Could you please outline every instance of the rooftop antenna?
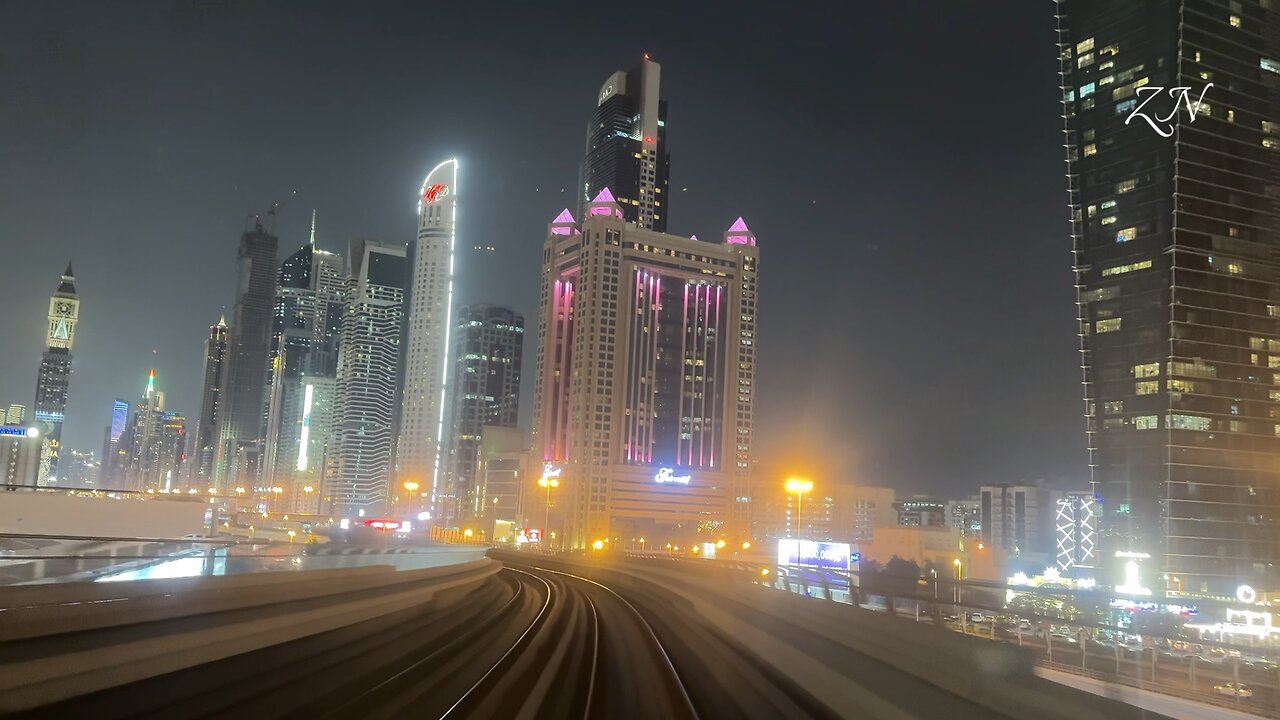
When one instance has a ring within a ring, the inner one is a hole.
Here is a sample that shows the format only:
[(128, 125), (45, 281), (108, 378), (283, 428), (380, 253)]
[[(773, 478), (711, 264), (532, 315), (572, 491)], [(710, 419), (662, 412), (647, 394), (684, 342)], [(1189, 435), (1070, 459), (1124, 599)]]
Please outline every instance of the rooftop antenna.
[(316, 217), (316, 211), (313, 207), (312, 217), (311, 218), (310, 237), (309, 242), (312, 248), (316, 247), (315, 246), (315, 239)]

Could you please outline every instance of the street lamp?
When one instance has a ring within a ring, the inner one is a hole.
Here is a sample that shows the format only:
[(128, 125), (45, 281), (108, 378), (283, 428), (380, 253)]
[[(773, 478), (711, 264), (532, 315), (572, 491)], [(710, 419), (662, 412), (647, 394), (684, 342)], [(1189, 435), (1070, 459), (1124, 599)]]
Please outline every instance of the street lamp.
[(414, 495), (420, 486), (416, 481), (407, 481), (403, 483), (403, 487), (409, 492), (409, 513), (412, 514), (414, 507)]
[(537, 484), (546, 490), (546, 496), (544, 522), (542, 532), (545, 533), (549, 531), (549, 512), (551, 500), (551, 492), (553, 488), (557, 488), (560, 484), (557, 477), (544, 472), (543, 476), (538, 479)]
[(960, 600), (960, 582), (962, 575), (962, 560), (956, 557), (953, 561), (955, 569), (955, 577), (956, 581), (955, 588), (955, 601), (958, 607)]
[(796, 536), (799, 540), (802, 536), (801, 514), (802, 502), (803, 493), (812, 492), (813, 486), (813, 481), (805, 479), (792, 478), (785, 481), (785, 488), (787, 492), (796, 494), (797, 498), (796, 520), (797, 528)]

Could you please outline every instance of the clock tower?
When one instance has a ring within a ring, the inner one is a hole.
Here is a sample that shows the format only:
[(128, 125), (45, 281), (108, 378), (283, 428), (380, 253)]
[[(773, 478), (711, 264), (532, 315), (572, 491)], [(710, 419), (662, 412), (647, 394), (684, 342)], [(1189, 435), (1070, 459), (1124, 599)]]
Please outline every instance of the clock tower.
[(35, 403), (35, 421), (41, 432), (42, 445), (39, 480), (41, 485), (56, 484), (57, 469), (61, 448), (61, 435), (67, 402), (72, 359), (71, 350), (73, 346), (80, 302), (75, 288), (73, 270), (69, 262), (58, 287), (50, 300), (46, 338), (46, 349), (43, 354), (39, 371)]

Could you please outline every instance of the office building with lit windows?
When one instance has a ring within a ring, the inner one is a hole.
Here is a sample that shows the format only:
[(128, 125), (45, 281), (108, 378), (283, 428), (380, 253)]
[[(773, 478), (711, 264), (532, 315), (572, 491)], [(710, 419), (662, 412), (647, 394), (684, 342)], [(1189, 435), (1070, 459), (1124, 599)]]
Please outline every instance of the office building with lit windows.
[(437, 495), (437, 506), (443, 510), (450, 505), (442, 517), (480, 517), (484, 515), (484, 490), (477, 476), (478, 451), (486, 428), (500, 427), (513, 428), (517, 425), (524, 330), (524, 317), (510, 308), (474, 303), (459, 309), (453, 333), (453, 383), (447, 441), (448, 456), (442, 486)]
[(318, 448), (320, 457), (309, 460), (309, 453), (316, 452), (315, 444), (327, 439), (314, 433), (310, 423), (315, 403), (324, 398), (330, 406), (337, 362), (339, 334), (349, 286), (344, 260), (340, 255), (322, 250), (314, 245), (314, 215), (311, 240), (281, 263), (276, 296), (269, 376), (265, 439), (261, 474), (264, 486), (282, 488), (291, 504), (303, 485), (315, 487), (318, 476), (314, 474), (323, 464), (323, 445)]
[(352, 241), (349, 256), (353, 285), (340, 330), (335, 402), (332, 418), (332, 469), (324, 479), (324, 509), (352, 516), (386, 511), (392, 462), (396, 389), (400, 375), (401, 341), (408, 273), (404, 246), (359, 239)]
[(1280, 324), (1280, 76), (1280, 7), (1254, 1), (1155, 0), (1139, 4), (1092, 0), (1057, 0), (1057, 13), (1071, 230), (1073, 237), (1088, 445), (1099, 520), (1098, 582), (1122, 583), (1126, 557), (1144, 557), (1142, 582), (1156, 592), (1234, 593), (1241, 584), (1280, 590), (1275, 568), (1280, 556)]
[(669, 156), (666, 145), (667, 103), (660, 98), (661, 66), (645, 55), (637, 69), (614, 72), (600, 88), (596, 97), (597, 106), (588, 124), (585, 155), (580, 170), (578, 190), (579, 216), (602, 189), (609, 188), (622, 210), (624, 219), (646, 229), (665, 233), (669, 214)]
[(749, 531), (758, 257), (755, 236), (740, 217), (716, 243), (646, 230), (624, 220), (623, 210), (606, 187), (591, 202), (579, 224), (567, 209), (552, 221), (543, 247), (540, 320), (535, 387), (533, 450), (561, 472), (555, 500), (567, 508), (565, 527), (556, 529), (571, 547), (584, 547), (601, 538), (638, 532), (654, 541), (745, 537)]

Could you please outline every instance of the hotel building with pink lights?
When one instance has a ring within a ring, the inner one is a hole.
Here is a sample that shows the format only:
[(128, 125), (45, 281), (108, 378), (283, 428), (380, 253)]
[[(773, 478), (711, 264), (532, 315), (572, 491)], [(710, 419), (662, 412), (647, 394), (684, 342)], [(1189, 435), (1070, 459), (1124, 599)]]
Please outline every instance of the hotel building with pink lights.
[(559, 470), (560, 487), (553, 491), (551, 530), (563, 535), (563, 546), (581, 548), (607, 538), (646, 537), (649, 543), (685, 543), (747, 536), (750, 520), (749, 478), (752, 450), (758, 258), (755, 236), (740, 217), (715, 243), (647, 230), (627, 220), (607, 187), (585, 206), (580, 222), (566, 209), (551, 222), (543, 248), (540, 322), (535, 380), (533, 451)]

